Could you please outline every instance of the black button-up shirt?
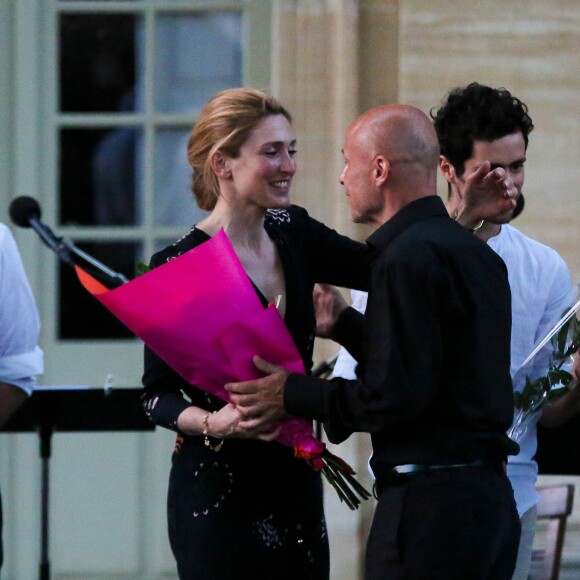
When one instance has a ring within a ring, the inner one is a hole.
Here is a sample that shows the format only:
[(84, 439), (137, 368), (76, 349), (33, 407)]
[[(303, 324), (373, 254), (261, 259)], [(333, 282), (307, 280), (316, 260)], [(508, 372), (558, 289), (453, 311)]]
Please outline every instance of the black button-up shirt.
[(335, 379), (329, 382), (291, 374), (286, 383), (284, 398), (286, 408), (291, 414), (323, 420), (330, 440), (338, 443), (354, 431), (371, 432), (373, 447), (372, 467), (375, 471), (399, 464), (446, 464), (465, 463), (485, 458), (494, 459), (517, 453), (518, 446), (505, 435), (513, 420), (513, 398), (510, 370), (511, 296), (504, 262), (487, 245), (449, 218), (440, 197), (431, 196), (411, 202), (366, 240), (375, 250), (367, 309), (363, 317), (349, 308), (336, 326), (337, 339), (359, 357), (358, 381)]

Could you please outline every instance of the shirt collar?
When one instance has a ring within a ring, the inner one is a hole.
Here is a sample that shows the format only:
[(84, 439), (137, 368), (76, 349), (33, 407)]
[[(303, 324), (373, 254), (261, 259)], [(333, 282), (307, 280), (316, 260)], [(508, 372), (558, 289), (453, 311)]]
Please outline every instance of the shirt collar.
[(428, 218), (444, 216), (449, 217), (443, 202), (438, 195), (433, 195), (420, 198), (411, 202), (398, 211), (394, 216), (381, 226), (367, 238), (367, 243), (371, 246), (377, 248), (386, 247), (399, 235), (405, 230), (417, 222)]

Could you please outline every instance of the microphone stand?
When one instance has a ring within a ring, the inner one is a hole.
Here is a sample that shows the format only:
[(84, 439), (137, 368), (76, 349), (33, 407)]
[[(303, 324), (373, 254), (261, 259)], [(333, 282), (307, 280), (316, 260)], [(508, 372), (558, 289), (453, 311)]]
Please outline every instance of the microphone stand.
[(39, 568), (39, 580), (50, 580), (49, 541), (49, 504), (48, 500), (49, 496), (50, 470), (51, 444), (53, 429), (51, 422), (44, 418), (39, 425), (40, 450), (42, 474), (41, 481), (41, 548)]
[[(48, 248), (55, 252), (61, 261), (71, 266), (79, 266), (101, 281), (109, 288), (116, 288), (128, 282), (127, 278), (121, 274), (111, 269), (79, 248), (71, 241), (55, 235), (50, 228), (39, 219), (39, 215), (29, 215), (26, 220)], [(53, 423), (45, 416), (40, 422), (39, 428), (40, 446), (40, 453), (42, 466), (41, 481), (41, 550), (39, 568), (39, 580), (50, 580), (49, 541), (49, 518), (48, 503), (50, 476), (51, 441), (53, 433)]]
[(76, 265), (86, 270), (96, 278), (105, 283), (108, 288), (115, 288), (128, 282), (127, 278), (123, 275), (111, 269), (79, 248), (71, 241), (61, 237), (56, 236), (48, 226), (41, 222), (38, 218), (33, 216), (28, 219), (30, 225), (48, 247), (55, 252), (61, 261), (72, 266)]
[(131, 387), (113, 389), (106, 383), (102, 389), (94, 389), (87, 386), (53, 386), (37, 387), (30, 398), (16, 411), (0, 429), (0, 433), (11, 433), (35, 432), (39, 435), (41, 468), (40, 511), (41, 521), (40, 544), (39, 580), (51, 580), (51, 569), (49, 555), (49, 503), (50, 465), (53, 433), (58, 432), (111, 432), (154, 431), (156, 426), (146, 417), (141, 405), (139, 390)]

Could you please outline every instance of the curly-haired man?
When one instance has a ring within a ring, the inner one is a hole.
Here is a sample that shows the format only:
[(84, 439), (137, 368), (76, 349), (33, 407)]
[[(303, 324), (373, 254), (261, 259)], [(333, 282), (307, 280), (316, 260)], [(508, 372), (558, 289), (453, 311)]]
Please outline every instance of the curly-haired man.
[[(466, 176), (484, 162), (491, 162), (491, 168), (502, 167), (521, 194), (524, 185), (526, 154), (530, 132), (535, 128), (526, 105), (504, 88), (495, 88), (475, 83), (451, 91), (439, 109), (431, 113), (441, 149), (439, 167), (448, 184), (448, 209), (451, 215), (459, 212), (463, 204), (466, 187)], [(511, 371), (513, 376), (536, 344), (549, 330), (570, 303), (570, 273), (564, 261), (556, 251), (528, 237), (509, 224), (517, 210), (510, 210), (482, 223), (476, 234), (498, 253), (507, 265), (512, 297)], [(520, 454), (508, 458), (508, 473), (514, 492), (522, 526), (519, 554), (514, 579), (526, 579), (529, 571), (536, 519), (536, 506), (538, 497), (535, 487), (538, 470), (534, 457), (537, 444), (536, 423), (532, 422), (520, 442)], [(545, 405), (540, 421), (548, 426), (554, 426), (566, 420), (579, 406), (580, 393), (571, 392), (564, 399), (553, 405)], [(523, 385), (516, 378), (513, 389), (520, 391)]]

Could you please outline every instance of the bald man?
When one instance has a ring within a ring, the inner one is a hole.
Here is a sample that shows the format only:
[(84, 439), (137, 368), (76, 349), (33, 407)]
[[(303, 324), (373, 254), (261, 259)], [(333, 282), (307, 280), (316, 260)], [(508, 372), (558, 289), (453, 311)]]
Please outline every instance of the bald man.
[(519, 449), (505, 434), (514, 417), (510, 373), (510, 292), (504, 263), (486, 244), (449, 217), (442, 200), (435, 194), (439, 151), (437, 135), (429, 118), (417, 109), (403, 104), (374, 108), (349, 125), (344, 144), (345, 165), (340, 180), (345, 189), (353, 221), (377, 228), (366, 242), (375, 250), (366, 315), (344, 308), (332, 330), (332, 336), (358, 356), (360, 379), (327, 381), (296, 375), (257, 359), (256, 363), (268, 376), (262, 379), (227, 386), (232, 400), (247, 417), (239, 429), (293, 415), (323, 421), (331, 442), (341, 442), (353, 431), (370, 432), (373, 446), (371, 465), (375, 475), (378, 502), (367, 545), (366, 580), (393, 579), (510, 579), (515, 565), (520, 527), (512, 490), (505, 473), (505, 459)]

